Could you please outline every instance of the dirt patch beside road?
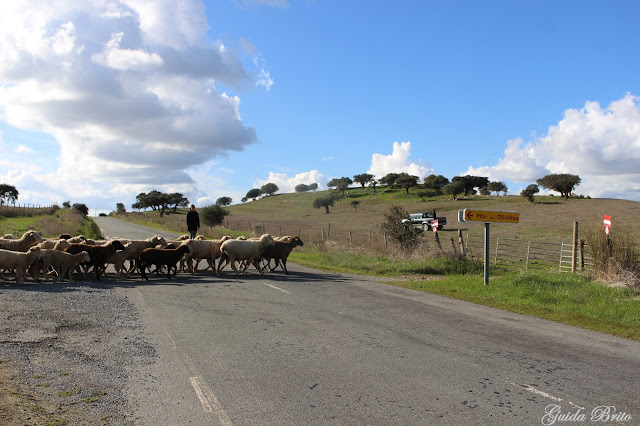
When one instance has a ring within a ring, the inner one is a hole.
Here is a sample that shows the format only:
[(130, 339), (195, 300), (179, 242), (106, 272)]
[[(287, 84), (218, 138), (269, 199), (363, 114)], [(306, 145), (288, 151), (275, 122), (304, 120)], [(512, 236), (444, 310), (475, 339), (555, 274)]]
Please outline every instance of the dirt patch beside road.
[(75, 283), (67, 284), (0, 285), (0, 415), (3, 425), (80, 424), (135, 424), (132, 414), (123, 390), (137, 368), (154, 362), (155, 350), (145, 340), (140, 321), (133, 306), (107, 284)]

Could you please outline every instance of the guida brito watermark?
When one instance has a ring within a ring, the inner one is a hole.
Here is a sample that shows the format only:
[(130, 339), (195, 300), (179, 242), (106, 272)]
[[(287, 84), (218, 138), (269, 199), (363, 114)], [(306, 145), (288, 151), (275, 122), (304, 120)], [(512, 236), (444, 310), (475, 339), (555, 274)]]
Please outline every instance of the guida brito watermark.
[(587, 413), (584, 408), (578, 408), (574, 411), (563, 412), (562, 407), (558, 404), (550, 404), (545, 409), (545, 413), (542, 418), (542, 424), (546, 426), (570, 422), (583, 422), (587, 421), (594, 422), (600, 422), (604, 423), (609, 422), (623, 423), (631, 421), (632, 415), (623, 411), (617, 411), (616, 407), (603, 405), (593, 408), (590, 413)]

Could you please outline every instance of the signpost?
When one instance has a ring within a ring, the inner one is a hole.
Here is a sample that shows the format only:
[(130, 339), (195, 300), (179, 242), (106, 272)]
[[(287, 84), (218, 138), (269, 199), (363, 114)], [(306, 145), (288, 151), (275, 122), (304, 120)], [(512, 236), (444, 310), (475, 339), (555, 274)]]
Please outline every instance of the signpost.
[(607, 238), (610, 234), (611, 229), (612, 225), (612, 219), (610, 215), (604, 215), (603, 218), (603, 222), (605, 229), (605, 233), (607, 236)]
[(489, 256), (490, 234), (490, 223), (519, 223), (519, 213), (511, 211), (492, 211), (465, 209), (458, 211), (458, 220), (461, 222), (484, 222), (485, 227), (484, 232), (484, 286), (488, 286), (489, 280)]

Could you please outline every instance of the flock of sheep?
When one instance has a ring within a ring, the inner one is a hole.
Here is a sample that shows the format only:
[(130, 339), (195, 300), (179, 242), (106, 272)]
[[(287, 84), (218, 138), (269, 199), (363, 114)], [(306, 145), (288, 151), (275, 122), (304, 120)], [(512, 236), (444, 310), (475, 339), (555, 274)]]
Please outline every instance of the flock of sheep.
[[(298, 236), (273, 237), (267, 233), (258, 238), (233, 237), (225, 236), (218, 240), (207, 240), (202, 237), (190, 239), (188, 234), (169, 242), (160, 236), (153, 236), (143, 240), (130, 240), (122, 238), (113, 238), (107, 241), (93, 241), (81, 236), (60, 235), (58, 239), (44, 239), (34, 231), (27, 231), (18, 240), (9, 234), (0, 239), (0, 278), (5, 280), (4, 273), (14, 273), (16, 283), (23, 283), (27, 274), (35, 281), (52, 279), (53, 283), (60, 279), (71, 280), (74, 273), (81, 274), (86, 279), (91, 272), (97, 281), (105, 275), (108, 266), (113, 265), (116, 277), (121, 278), (129, 277), (133, 273), (139, 272), (142, 279), (148, 280), (147, 272), (154, 266), (157, 273), (166, 268), (167, 279), (179, 271), (188, 271), (195, 274), (201, 261), (206, 260), (208, 265), (204, 270), (211, 268), (217, 275), (228, 265), (238, 274), (244, 274), (249, 266), (253, 265), (262, 275), (265, 269), (273, 271), (280, 265), (287, 275), (286, 261), (292, 250), (304, 244)], [(271, 259), (276, 264), (271, 268)]]

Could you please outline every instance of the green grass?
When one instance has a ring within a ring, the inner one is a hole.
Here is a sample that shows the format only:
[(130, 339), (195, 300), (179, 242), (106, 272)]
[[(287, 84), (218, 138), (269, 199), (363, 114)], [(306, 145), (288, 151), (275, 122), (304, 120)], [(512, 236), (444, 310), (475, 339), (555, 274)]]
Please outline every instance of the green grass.
[(292, 252), (289, 258), (292, 262), (307, 266), (335, 272), (352, 273), (386, 277), (410, 275), (439, 275), (466, 274), (481, 271), (481, 266), (474, 262), (458, 260), (445, 257), (437, 257), (404, 259), (382, 255), (373, 256), (339, 251), (331, 251), (324, 249), (322, 245), (312, 245)]
[(73, 235), (83, 235), (88, 238), (95, 239), (101, 239), (102, 237), (100, 230), (90, 217), (86, 217), (72, 209), (59, 209), (52, 214), (41, 214), (30, 216), (23, 216), (9, 217), (0, 215), (0, 236), (7, 234), (11, 234), (16, 238), (20, 238), (25, 231), (33, 229), (45, 238), (54, 238), (61, 234), (66, 233)]

